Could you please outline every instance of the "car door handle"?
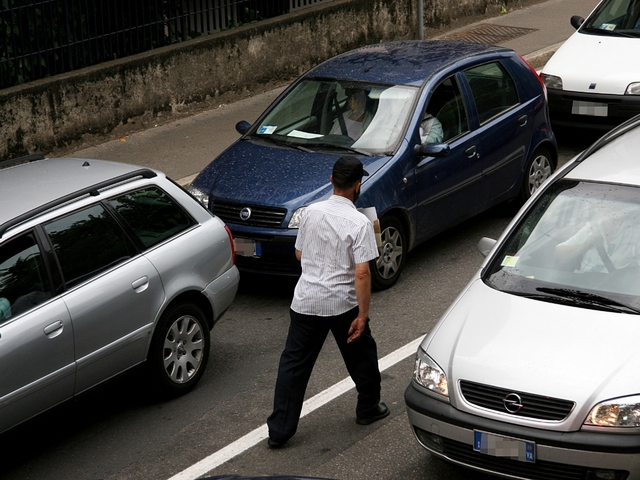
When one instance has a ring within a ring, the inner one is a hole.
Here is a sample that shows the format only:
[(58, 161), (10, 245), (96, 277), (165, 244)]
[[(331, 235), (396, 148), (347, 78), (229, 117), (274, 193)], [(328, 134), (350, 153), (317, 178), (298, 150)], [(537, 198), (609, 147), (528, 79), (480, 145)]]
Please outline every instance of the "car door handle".
[(63, 322), (61, 321), (57, 321), (47, 326), (43, 329), (45, 335), (50, 338), (54, 338), (61, 334), (63, 330)]
[(519, 125), (522, 126), (526, 125), (528, 119), (527, 115), (524, 115), (520, 117), (519, 116), (518, 121)]
[(147, 276), (144, 276), (140, 278), (131, 283), (132, 287), (136, 293), (140, 293), (147, 289), (149, 285), (149, 280)]
[(469, 147), (465, 150), (465, 154), (466, 154), (468, 158), (473, 158), (475, 155), (478, 159), (479, 158), (479, 154), (476, 153), (476, 145)]

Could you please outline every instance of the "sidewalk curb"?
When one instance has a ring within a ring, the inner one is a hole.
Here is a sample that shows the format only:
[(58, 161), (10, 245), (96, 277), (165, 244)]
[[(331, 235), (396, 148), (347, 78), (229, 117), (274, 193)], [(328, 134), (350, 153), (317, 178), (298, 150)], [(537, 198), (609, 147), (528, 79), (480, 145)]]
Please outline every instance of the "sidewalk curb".
[[(564, 42), (560, 42), (555, 44), (523, 56), (523, 57), (532, 67), (538, 71), (542, 68), (555, 52)], [(175, 181), (181, 186), (186, 189), (187, 189), (198, 174), (194, 174)]]
[(551, 57), (560, 47), (565, 41), (562, 41), (539, 50), (523, 56), (524, 59), (533, 67), (537, 70), (539, 70), (544, 67), (544, 66)]

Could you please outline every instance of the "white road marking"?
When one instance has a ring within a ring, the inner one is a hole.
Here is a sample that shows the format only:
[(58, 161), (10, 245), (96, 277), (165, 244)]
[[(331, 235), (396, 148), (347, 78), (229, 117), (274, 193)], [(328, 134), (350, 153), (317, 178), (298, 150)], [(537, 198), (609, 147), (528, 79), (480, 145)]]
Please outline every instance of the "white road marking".
[[(169, 480), (194, 480), (239, 455), (268, 438), (268, 429), (266, 423), (237, 440), (170, 478)], [(301, 418), (326, 404), (355, 387), (352, 378), (348, 377), (304, 402), (301, 414)], [(416, 339), (379, 360), (379, 368), (381, 372), (400, 362), (415, 353), (423, 337)]]

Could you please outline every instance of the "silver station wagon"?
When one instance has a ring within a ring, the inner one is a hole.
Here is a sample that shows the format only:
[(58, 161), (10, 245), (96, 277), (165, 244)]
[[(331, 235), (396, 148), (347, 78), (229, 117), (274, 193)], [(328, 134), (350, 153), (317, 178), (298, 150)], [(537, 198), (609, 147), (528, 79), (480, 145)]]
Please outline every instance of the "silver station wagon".
[(0, 163), (0, 388), (0, 433), (146, 360), (149, 375), (161, 393), (178, 394), (190, 390), (202, 376), (208, 360), (211, 328), (234, 300), (240, 277), (235, 265), (233, 239), (223, 222), (209, 213), (185, 191), (158, 171), (120, 163), (70, 158), (46, 159), (36, 156)]

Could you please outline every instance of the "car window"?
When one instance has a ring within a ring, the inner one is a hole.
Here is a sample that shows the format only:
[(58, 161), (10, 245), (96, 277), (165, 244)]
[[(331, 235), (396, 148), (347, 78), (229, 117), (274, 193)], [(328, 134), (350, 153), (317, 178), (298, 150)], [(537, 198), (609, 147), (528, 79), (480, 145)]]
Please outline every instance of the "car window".
[(433, 92), (423, 115), (420, 129), (421, 143), (436, 143), (449, 141), (469, 131), (468, 124), (467, 115), (461, 93), (457, 82), (454, 76), (452, 76), (440, 83)]
[(587, 19), (581, 30), (587, 30), (591, 32), (595, 30), (601, 30), (607, 32), (618, 32), (628, 30), (635, 31), (640, 30), (640, 2), (636, 0), (613, 0), (604, 2), (599, 5), (597, 9), (591, 17)]
[(466, 70), (464, 74), (470, 86), (478, 112), (479, 119), (479, 123), (482, 124), (505, 111), (518, 104), (518, 96), (514, 81), (499, 62), (494, 62), (485, 64)]
[(53, 245), (67, 287), (72, 287), (131, 257), (124, 232), (102, 205), (96, 205), (55, 220), (43, 225)]
[(3, 243), (0, 247), (0, 323), (27, 311), (50, 298), (51, 294), (50, 284), (39, 247), (32, 232)]
[(315, 151), (326, 149), (341, 150), (353, 148), (373, 153), (385, 153), (394, 151), (397, 147), (411, 115), (414, 101), (419, 89), (413, 86), (381, 84), (352, 81), (341, 81), (329, 79), (305, 79), (300, 82), (271, 109), (256, 127), (254, 139), (258, 138), (275, 143), (309, 148)]
[(172, 199), (164, 192), (158, 188), (152, 187), (125, 194), (108, 201), (125, 220), (133, 231), (140, 239), (145, 248), (153, 246), (183, 231), (193, 225), (195, 221)]
[(551, 289), (594, 294), (610, 298), (640, 309), (640, 203), (638, 199), (638, 188), (597, 183), (562, 180), (550, 187), (512, 232), (487, 270), (486, 280), (492, 286), (503, 291), (524, 295), (541, 295)]

